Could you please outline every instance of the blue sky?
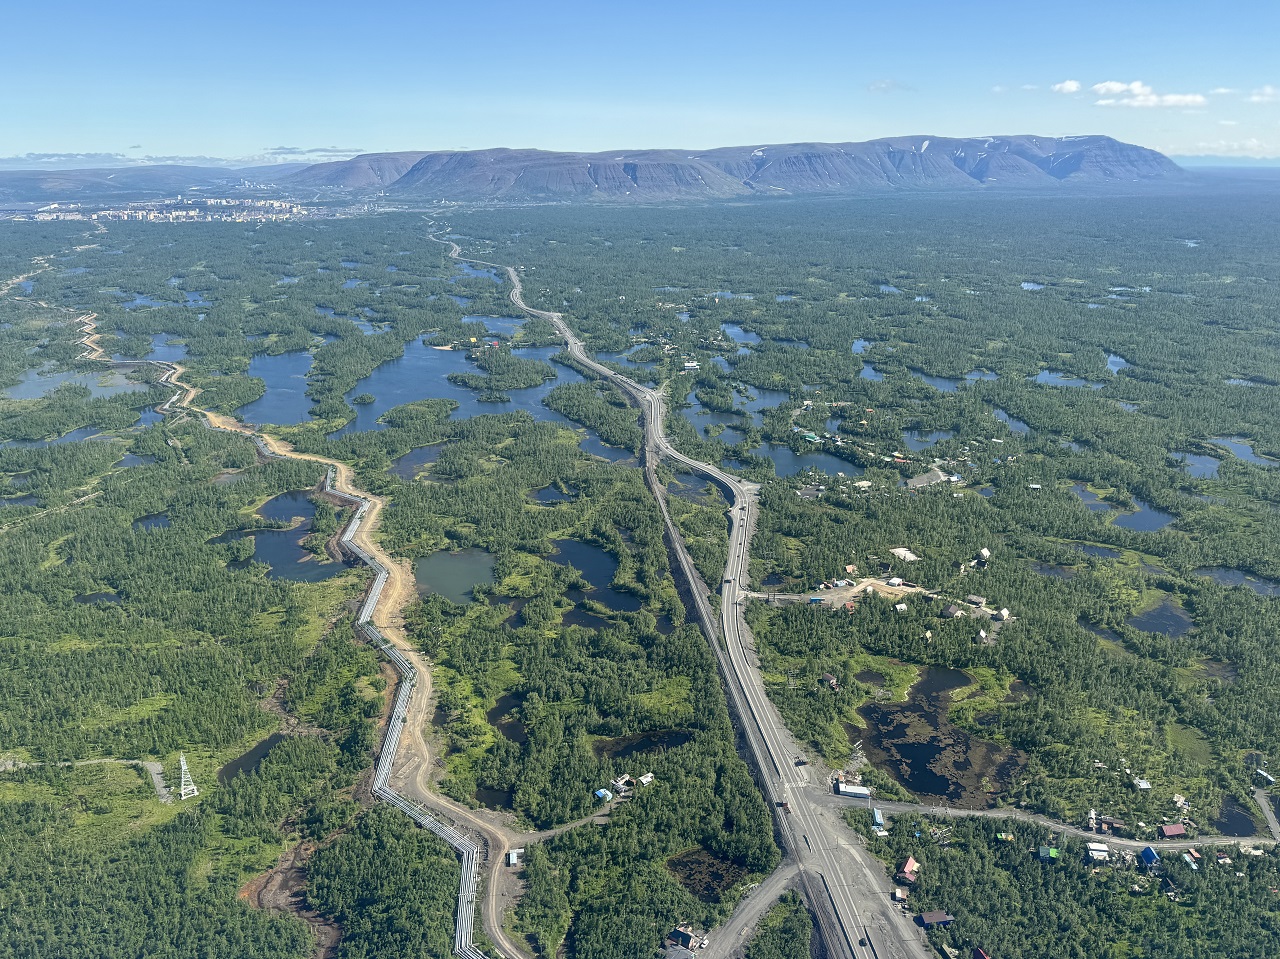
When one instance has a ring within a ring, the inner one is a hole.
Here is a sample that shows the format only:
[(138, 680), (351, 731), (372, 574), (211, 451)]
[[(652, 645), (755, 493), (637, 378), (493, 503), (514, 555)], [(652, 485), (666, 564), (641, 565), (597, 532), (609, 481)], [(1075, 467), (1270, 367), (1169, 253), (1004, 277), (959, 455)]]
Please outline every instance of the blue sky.
[(410, 3), (157, 2), (153, 1), (13, 3), (6, 15), (6, 49), (0, 67), (4, 106), (0, 166), (28, 154), (93, 154), (161, 158), (230, 157), (254, 162), (327, 158), (371, 151), (507, 146), (589, 150), (857, 140), (889, 135), (1106, 134), (1177, 155), (1280, 156), (1280, 4), (1235, 3), (1220, 13), (1205, 2), (937, 3), (898, 4), (819, 0), (807, 4), (634, 2)]

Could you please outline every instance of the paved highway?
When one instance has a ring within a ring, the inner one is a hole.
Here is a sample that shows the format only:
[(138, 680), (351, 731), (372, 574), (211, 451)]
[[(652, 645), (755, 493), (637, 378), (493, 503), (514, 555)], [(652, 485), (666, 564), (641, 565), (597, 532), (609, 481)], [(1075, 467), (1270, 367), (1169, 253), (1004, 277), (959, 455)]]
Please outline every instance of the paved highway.
[[(566, 341), (568, 354), (578, 363), (616, 386), (641, 408), (645, 434), (647, 473), (668, 527), (676, 558), (692, 587), (695, 614), (707, 632), (721, 667), (731, 700), (756, 763), (762, 792), (773, 806), (787, 860), (784, 869), (794, 865), (832, 959), (927, 959), (934, 955), (921, 930), (890, 901), (890, 887), (881, 865), (864, 850), (841, 820), (839, 811), (819, 802), (803, 767), (794, 765), (800, 751), (768, 697), (753, 661), (752, 639), (744, 618), (750, 540), (757, 516), (758, 486), (680, 453), (668, 442), (664, 427), (666, 413), (663, 393), (645, 387), (594, 360), (559, 313), (535, 309), (524, 302), (520, 275), (513, 267), (462, 256), (457, 243), (448, 242), (451, 257), (505, 271), (511, 283), (510, 301), (525, 313), (550, 321)], [(729, 555), (721, 589), (721, 604), (718, 618), (668, 513), (653, 467), (663, 457), (717, 483), (729, 497)], [(724, 928), (714, 938), (717, 954), (725, 954), (742, 943), (741, 928)], [(739, 925), (754, 915), (757, 908), (747, 908)]]

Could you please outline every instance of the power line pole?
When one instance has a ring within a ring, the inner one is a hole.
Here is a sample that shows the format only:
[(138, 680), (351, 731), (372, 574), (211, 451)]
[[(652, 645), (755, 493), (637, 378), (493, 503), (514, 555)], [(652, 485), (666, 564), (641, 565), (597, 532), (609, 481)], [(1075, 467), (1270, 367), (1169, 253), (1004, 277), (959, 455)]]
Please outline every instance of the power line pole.
[(180, 754), (180, 778), (179, 799), (184, 800), (198, 796), (199, 791), (194, 782), (189, 770), (187, 762), (185, 758), (185, 754)]

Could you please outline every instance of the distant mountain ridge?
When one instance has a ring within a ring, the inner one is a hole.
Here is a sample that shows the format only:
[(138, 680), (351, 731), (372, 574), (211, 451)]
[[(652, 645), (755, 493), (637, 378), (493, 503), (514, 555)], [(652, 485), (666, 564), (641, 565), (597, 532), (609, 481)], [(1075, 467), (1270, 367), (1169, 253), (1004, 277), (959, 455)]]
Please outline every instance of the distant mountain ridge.
[(350, 160), (320, 164), (283, 179), (284, 184), (360, 191), (376, 187), (393, 196), (466, 202), (642, 201), (720, 199), (764, 194), (789, 195), (877, 192), (900, 189), (1038, 188), (1064, 184), (1097, 185), (1177, 179), (1184, 171), (1161, 153), (1103, 136), (1062, 137), (1012, 136), (973, 138), (910, 136), (840, 144), (811, 143), (719, 148), (707, 151), (650, 150), (579, 153), (513, 149), (363, 155)]
[(649, 202), (707, 201), (765, 195), (787, 196), (883, 193), (904, 190), (948, 191), (1097, 189), (1176, 182), (1187, 176), (1172, 160), (1155, 151), (1102, 136), (1046, 137), (1025, 135), (976, 138), (908, 136), (838, 144), (810, 143), (731, 147), (699, 151), (656, 149), (585, 153), (503, 148), (473, 151), (413, 151), (363, 154), (350, 159), (306, 165), (284, 164), (240, 170), (174, 165), (139, 166), (98, 170), (0, 171), (0, 201), (29, 202), (147, 199), (184, 193), (249, 188), (305, 199), (314, 194), (384, 195), (409, 201), (478, 203)]

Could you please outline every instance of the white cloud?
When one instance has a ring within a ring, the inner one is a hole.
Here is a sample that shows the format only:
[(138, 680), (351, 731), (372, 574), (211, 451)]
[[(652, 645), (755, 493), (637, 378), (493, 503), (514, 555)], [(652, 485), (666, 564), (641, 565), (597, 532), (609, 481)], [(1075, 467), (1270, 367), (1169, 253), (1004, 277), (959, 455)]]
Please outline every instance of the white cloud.
[(1212, 95), (1222, 95), (1235, 93), (1237, 91), (1231, 88), (1223, 87), (1215, 87), (1208, 92)]
[(1020, 88), (1025, 91), (1034, 91), (1039, 89), (1039, 86), (1035, 84), (1022, 84)]
[(991, 88), (991, 92), (997, 94), (1003, 94), (1006, 90), (1005, 86), (1000, 85), (996, 85)]
[(1196, 152), (1201, 154), (1223, 156), (1235, 156), (1259, 158), (1275, 158), (1280, 151), (1280, 146), (1274, 143), (1265, 143), (1257, 138), (1250, 138), (1233, 142), (1223, 140), (1208, 142), (1203, 142), (1196, 144)]
[(1091, 89), (1094, 93), (1103, 96), (1108, 96), (1128, 93), (1137, 96), (1148, 96), (1153, 94), (1152, 88), (1139, 81), (1134, 81), (1130, 83), (1125, 83), (1117, 81), (1106, 81), (1092, 85)]
[(1249, 102), (1256, 103), (1269, 103), (1280, 102), (1280, 88), (1269, 84), (1252, 91), (1249, 97), (1247, 98)]
[(1067, 80), (1051, 85), (1050, 89), (1055, 92), (1066, 94), (1072, 94), (1080, 91), (1083, 85), (1077, 80)]
[(1238, 121), (1232, 120), (1219, 120), (1217, 124), (1224, 126), (1234, 126), (1238, 125)]
[(1197, 107), (1204, 106), (1208, 100), (1201, 94), (1156, 94), (1152, 87), (1140, 81), (1134, 81), (1127, 83), (1111, 80), (1092, 85), (1090, 89), (1101, 98), (1094, 102), (1099, 106), (1120, 106), (1140, 108), (1173, 107)]

